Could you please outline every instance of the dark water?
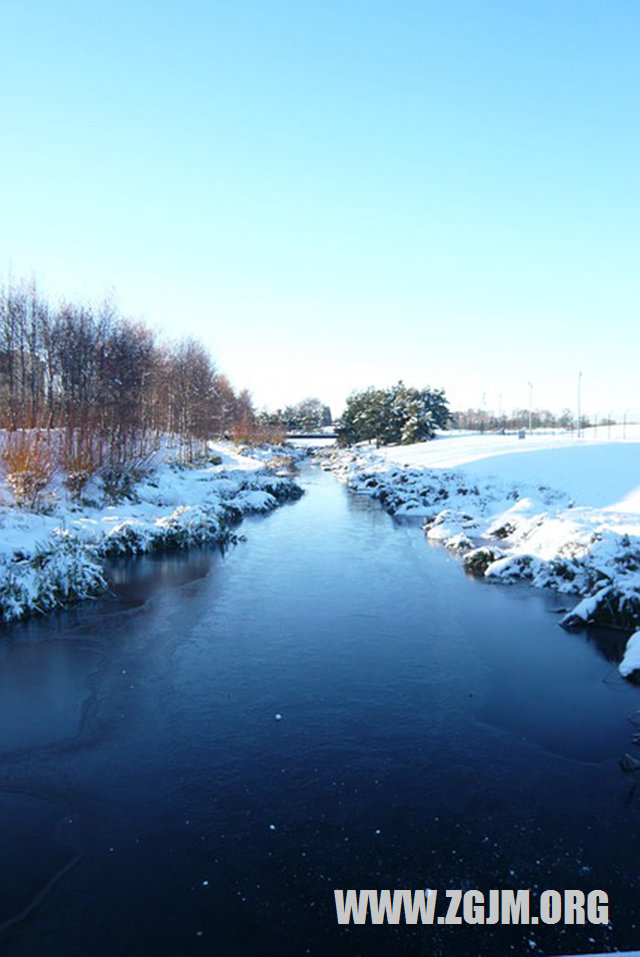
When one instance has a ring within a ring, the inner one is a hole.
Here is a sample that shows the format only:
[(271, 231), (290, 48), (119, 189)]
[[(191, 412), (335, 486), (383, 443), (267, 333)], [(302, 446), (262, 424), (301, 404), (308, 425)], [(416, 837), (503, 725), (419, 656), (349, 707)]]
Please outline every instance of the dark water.
[[(331, 477), (311, 469), (304, 500), (242, 526), (249, 540), (224, 554), (203, 551), (124, 564), (113, 570), (117, 599), (84, 606), (72, 613), (6, 630), (0, 645), (0, 922), (0, 950), (8, 955), (123, 955), (235, 957), (239, 955), (551, 954), (631, 948), (640, 944), (637, 928), (639, 795), (617, 760), (634, 749), (630, 716), (640, 705), (638, 690), (619, 679), (614, 661), (620, 638), (566, 634), (557, 625), (557, 599), (523, 588), (492, 587), (469, 580), (443, 550), (429, 546), (416, 527), (396, 525), (375, 503), (350, 495)], [(605, 889), (610, 895), (612, 927), (337, 927), (333, 897), (333, 888), (460, 888)]]

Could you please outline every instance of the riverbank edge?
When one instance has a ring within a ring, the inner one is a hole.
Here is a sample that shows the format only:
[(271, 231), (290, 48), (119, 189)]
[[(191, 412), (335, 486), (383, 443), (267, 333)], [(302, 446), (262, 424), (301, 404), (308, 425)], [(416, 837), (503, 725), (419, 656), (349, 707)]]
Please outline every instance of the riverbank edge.
[[(575, 542), (564, 542), (555, 553), (544, 557), (527, 548), (533, 534), (572, 513), (573, 504), (567, 492), (515, 482), (507, 486), (492, 479), (466, 474), (464, 468), (444, 469), (391, 465), (370, 449), (344, 449), (321, 453), (322, 467), (331, 471), (351, 490), (377, 500), (393, 517), (412, 516), (422, 519), (422, 529), (430, 540), (439, 543), (457, 556), (468, 573), (488, 581), (507, 583), (524, 582), (578, 597), (578, 603), (560, 620), (564, 628), (575, 629), (591, 624), (614, 626), (630, 633), (640, 628), (640, 541), (631, 536), (596, 528), (587, 536), (577, 534)], [(527, 505), (519, 515), (517, 507), (526, 501)]]
[[(184, 550), (194, 546), (235, 544), (239, 540), (233, 531), (245, 517), (252, 514), (267, 513), (302, 496), (304, 491), (289, 474), (282, 474), (281, 451), (263, 450), (260, 462), (247, 457), (245, 469), (238, 454), (232, 469), (212, 465), (210, 460), (185, 466), (163, 464), (144, 477), (128, 498), (116, 503), (91, 503), (85, 507), (61, 502), (57, 511), (43, 515), (15, 506), (4, 506), (0, 511), (0, 524), (20, 542), (19, 547), (8, 547), (0, 557), (0, 622), (9, 623), (48, 613), (103, 594), (109, 588), (104, 566), (109, 558)], [(180, 486), (185, 487), (180, 502), (175, 502), (176, 488), (180, 496)], [(20, 535), (21, 524), (24, 529), (24, 541)], [(285, 470), (291, 472), (292, 461)]]

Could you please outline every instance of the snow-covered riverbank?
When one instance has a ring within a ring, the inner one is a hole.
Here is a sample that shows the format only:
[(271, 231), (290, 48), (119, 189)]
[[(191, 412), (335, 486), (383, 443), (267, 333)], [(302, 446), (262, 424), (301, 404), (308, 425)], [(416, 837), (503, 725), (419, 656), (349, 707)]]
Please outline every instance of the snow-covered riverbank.
[(87, 487), (82, 503), (74, 503), (61, 491), (45, 515), (11, 505), (9, 489), (4, 489), (0, 515), (0, 620), (9, 621), (44, 612), (76, 600), (99, 594), (107, 587), (102, 562), (107, 556), (166, 550), (207, 543), (224, 543), (232, 537), (231, 526), (246, 514), (270, 511), (286, 500), (297, 498), (302, 492), (293, 480), (268, 468), (275, 460), (272, 452), (258, 452), (254, 458), (240, 454), (230, 444), (211, 445), (209, 460), (191, 468), (161, 462), (135, 488), (134, 495), (115, 504), (107, 504), (97, 485)]
[(580, 600), (563, 621), (569, 627), (592, 621), (616, 624), (631, 631), (640, 624), (640, 428), (628, 426), (625, 437), (573, 439), (566, 434), (535, 435), (522, 441), (515, 435), (444, 435), (431, 442), (376, 450), (367, 446), (333, 453), (330, 466), (351, 489), (377, 498), (392, 515), (421, 517), (427, 537), (460, 554), (465, 567), (472, 573), (497, 581), (525, 580), (577, 596)]

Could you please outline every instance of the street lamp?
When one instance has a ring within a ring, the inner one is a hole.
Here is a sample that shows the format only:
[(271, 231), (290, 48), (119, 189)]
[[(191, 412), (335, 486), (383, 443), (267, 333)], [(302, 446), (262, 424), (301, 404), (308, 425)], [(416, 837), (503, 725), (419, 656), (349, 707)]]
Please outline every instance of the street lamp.
[(581, 388), (582, 372), (579, 370), (578, 377), (577, 406), (577, 436), (579, 439), (581, 432)]
[(533, 386), (531, 382), (528, 382), (529, 392), (529, 433), (533, 432), (532, 431), (532, 400)]

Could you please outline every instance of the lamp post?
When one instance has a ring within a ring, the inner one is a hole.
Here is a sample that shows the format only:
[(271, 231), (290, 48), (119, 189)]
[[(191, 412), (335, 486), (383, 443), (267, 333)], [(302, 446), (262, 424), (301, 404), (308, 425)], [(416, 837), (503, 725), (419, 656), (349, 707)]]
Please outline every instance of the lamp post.
[(532, 402), (533, 384), (530, 382), (528, 382), (529, 392), (529, 433), (533, 432), (532, 431)]
[(581, 434), (581, 388), (582, 372), (579, 370), (578, 377), (577, 406), (577, 437), (579, 438)]

